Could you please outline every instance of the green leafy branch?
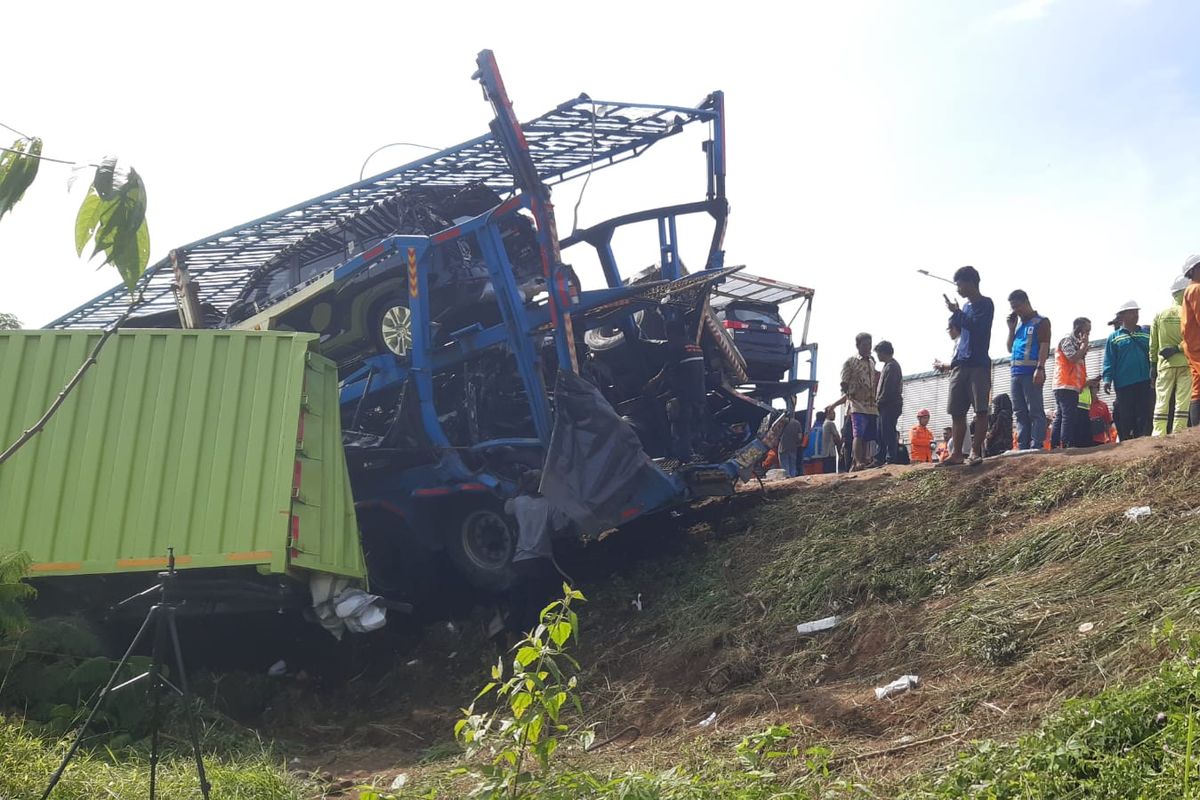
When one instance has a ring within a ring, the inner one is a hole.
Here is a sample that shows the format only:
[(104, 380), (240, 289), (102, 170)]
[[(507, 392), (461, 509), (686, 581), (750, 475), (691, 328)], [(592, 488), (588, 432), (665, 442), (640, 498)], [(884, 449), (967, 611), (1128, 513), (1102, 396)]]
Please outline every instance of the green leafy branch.
[(146, 221), (147, 195), (143, 181), (134, 168), (118, 169), (116, 158), (107, 158), (97, 165), (52, 158), (42, 155), (42, 139), (20, 135), (10, 148), (0, 148), (0, 220), (20, 201), (37, 176), (41, 162), (45, 161), (76, 166), (95, 166), (94, 177), (76, 217), (75, 238), (77, 252), (81, 257), (88, 242), (95, 244), (90, 257), (102, 256), (101, 267), (111, 264), (117, 269), (133, 301), (135, 285), (148, 266), (150, 249), (149, 229)]
[[(464, 746), (470, 759), (484, 750), (491, 756), (490, 763), (481, 771), (483, 779), (473, 795), (493, 800), (518, 797), (522, 786), (534, 784), (534, 776), (525, 768), (531, 754), (544, 771), (570, 728), (562, 722), (562, 710), (569, 703), (582, 715), (582, 708), (577, 691), (577, 677), (566, 673), (564, 664), (577, 673), (579, 665), (565, 650), (573, 636), (578, 642), (578, 616), (571, 608), (572, 602), (586, 602), (583, 594), (563, 584), (564, 597), (541, 610), (539, 624), (514, 647), (514, 656), (506, 679), (504, 658), (492, 668), (491, 679), (481, 690), (455, 726), (455, 736)], [(490, 695), (497, 702), (490, 712), (477, 712), (476, 703)], [(584, 749), (593, 741), (593, 731), (586, 729), (576, 735)]]

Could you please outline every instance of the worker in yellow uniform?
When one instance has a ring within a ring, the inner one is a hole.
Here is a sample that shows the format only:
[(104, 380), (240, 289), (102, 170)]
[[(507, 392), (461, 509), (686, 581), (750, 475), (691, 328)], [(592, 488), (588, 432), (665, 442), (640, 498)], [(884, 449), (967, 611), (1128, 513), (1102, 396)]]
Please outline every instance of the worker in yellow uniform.
[(1162, 436), (1187, 427), (1192, 387), (1192, 381), (1187, 357), (1182, 350), (1181, 307), (1184, 292), (1190, 283), (1189, 279), (1180, 275), (1171, 286), (1172, 304), (1155, 317), (1151, 329), (1150, 359), (1157, 364), (1156, 395), (1156, 405), (1153, 418), (1153, 436)]
[(1190, 282), (1184, 292), (1181, 308), (1181, 328), (1182, 346), (1189, 365), (1192, 380), (1189, 413), (1189, 426), (1200, 426), (1200, 268), (1200, 255), (1192, 255), (1185, 262), (1181, 275)]
[(910, 459), (911, 463), (930, 463), (933, 456), (933, 444), (934, 434), (928, 427), (930, 413), (927, 409), (923, 409), (918, 412), (917, 417), (918, 424), (911, 428), (909, 437)]

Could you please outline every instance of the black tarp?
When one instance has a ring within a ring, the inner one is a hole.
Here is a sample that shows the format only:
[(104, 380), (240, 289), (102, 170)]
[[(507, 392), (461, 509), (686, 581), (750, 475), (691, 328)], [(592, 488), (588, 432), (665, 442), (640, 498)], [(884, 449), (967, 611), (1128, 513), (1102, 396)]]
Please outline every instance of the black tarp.
[(594, 386), (574, 373), (559, 370), (555, 388), (555, 422), (542, 473), (540, 490), (550, 503), (572, 519), (584, 535), (594, 535), (620, 524), (623, 513), (632, 507), (665, 501), (675, 492), (674, 484), (647, 456), (636, 433), (615, 411)]

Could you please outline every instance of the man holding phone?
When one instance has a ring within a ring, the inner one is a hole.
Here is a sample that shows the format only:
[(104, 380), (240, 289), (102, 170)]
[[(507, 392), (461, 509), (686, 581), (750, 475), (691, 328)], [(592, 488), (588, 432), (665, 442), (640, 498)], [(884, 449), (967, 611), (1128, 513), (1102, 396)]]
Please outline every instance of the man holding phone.
[[(994, 311), (994, 302), (979, 292), (980, 275), (973, 266), (963, 266), (954, 273), (954, 280), (958, 294), (968, 301), (960, 308), (958, 303), (943, 295), (948, 309), (952, 315), (950, 323), (961, 330), (951, 364), (949, 393), (947, 411), (952, 418), (953, 448), (950, 458), (943, 463), (949, 465), (982, 463), (984, 443), (988, 430), (989, 397), (991, 389), (991, 361), (989, 351)], [(967, 413), (973, 408), (976, 413), (970, 457), (964, 458), (964, 446), (967, 430)]]
[(1007, 318), (1008, 332), (1007, 347), (1011, 354), (1011, 393), (1017, 430), (1018, 450), (1042, 449), (1048, 423), (1044, 408), (1043, 388), (1046, 377), (1045, 363), (1051, 351), (1051, 322), (1034, 310), (1025, 291), (1019, 289), (1011, 292), (1008, 298), (1012, 312)]

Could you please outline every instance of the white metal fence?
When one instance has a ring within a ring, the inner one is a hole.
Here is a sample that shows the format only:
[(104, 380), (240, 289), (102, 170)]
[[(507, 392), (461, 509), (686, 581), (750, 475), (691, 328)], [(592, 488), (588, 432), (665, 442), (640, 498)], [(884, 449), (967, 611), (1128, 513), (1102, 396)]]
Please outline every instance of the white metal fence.
[[(916, 413), (923, 408), (931, 412), (929, 426), (935, 433), (935, 438), (940, 440), (942, 428), (951, 425), (951, 419), (946, 410), (949, 381), (949, 373), (924, 372), (904, 378), (903, 386), (904, 412), (899, 428), (902, 441), (907, 441), (909, 431), (916, 422)], [(1011, 394), (1010, 358), (1006, 358), (993, 361), (992, 374), (992, 396), (1002, 393)], [(1101, 370), (1105, 340), (1101, 339), (1090, 342), (1087, 360), (1087, 373), (1089, 377), (1098, 376)], [(1055, 360), (1053, 356), (1047, 362), (1047, 375), (1043, 391), (1047, 414), (1053, 412), (1056, 407), (1053, 395), (1056, 375)]]

